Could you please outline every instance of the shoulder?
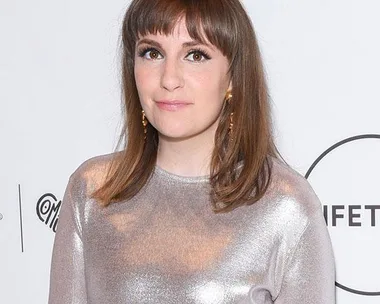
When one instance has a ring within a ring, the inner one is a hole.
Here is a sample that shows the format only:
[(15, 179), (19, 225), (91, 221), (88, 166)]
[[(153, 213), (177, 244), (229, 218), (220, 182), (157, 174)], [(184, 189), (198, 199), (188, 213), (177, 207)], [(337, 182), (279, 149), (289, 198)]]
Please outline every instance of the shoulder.
[(120, 155), (120, 152), (113, 153), (95, 156), (91, 158), (86, 160), (78, 166), (76, 170), (72, 173), (70, 177), (70, 182), (74, 185), (80, 186), (85, 189), (86, 194), (89, 194), (97, 188), (102, 185), (105, 180), (108, 171), (113, 160)]
[(272, 159), (272, 172), (271, 181), (266, 194), (263, 198), (267, 197), (270, 204), (274, 204), (274, 208), (281, 212), (281, 214), (289, 220), (299, 219), (306, 224), (314, 217), (320, 217), (322, 213), (321, 203), (308, 181), (301, 175), (283, 162), (277, 159)]

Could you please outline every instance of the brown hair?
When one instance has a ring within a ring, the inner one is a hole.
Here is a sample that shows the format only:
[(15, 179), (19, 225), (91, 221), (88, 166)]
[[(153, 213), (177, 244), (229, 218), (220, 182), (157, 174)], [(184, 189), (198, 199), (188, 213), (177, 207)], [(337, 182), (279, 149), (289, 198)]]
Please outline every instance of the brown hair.
[[(101, 201), (103, 205), (131, 198), (137, 194), (146, 183), (153, 172), (157, 156), (158, 132), (149, 123), (146, 141), (145, 142), (141, 117), (141, 107), (134, 77), (134, 66), (135, 46), (140, 36), (152, 33), (170, 34), (179, 20), (184, 17), (189, 35), (195, 40), (212, 43), (229, 59), (232, 82), (232, 100), (223, 107), (218, 128), (215, 135), (215, 145), (210, 166), (210, 179), (211, 191), (210, 196), (215, 212), (226, 212), (244, 204), (254, 203), (263, 196), (269, 185), (271, 174), (270, 157), (278, 157), (272, 136), (268, 90), (260, 52), (251, 21), (239, 0), (133, 0), (125, 15), (122, 28), (122, 80), (124, 123), (117, 147), (123, 142), (123, 150), (115, 155), (109, 168), (105, 183), (91, 196)], [(230, 112), (233, 112), (234, 121), (232, 134), (228, 133)]]

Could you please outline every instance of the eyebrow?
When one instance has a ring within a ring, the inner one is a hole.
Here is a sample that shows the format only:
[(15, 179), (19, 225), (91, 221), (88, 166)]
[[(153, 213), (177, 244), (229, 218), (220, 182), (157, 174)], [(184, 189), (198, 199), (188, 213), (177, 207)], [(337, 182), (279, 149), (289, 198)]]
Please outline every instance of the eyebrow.
[[(162, 45), (158, 42), (154, 40), (146, 38), (142, 38), (144, 39), (139, 40), (137, 44), (137, 46), (144, 43), (149, 44), (151, 45), (162, 49)], [(184, 42), (182, 45), (183, 48), (187, 47), (191, 47), (199, 45), (203, 45), (213, 49), (213, 48), (211, 45), (203, 43), (199, 41), (195, 40), (187, 42)]]

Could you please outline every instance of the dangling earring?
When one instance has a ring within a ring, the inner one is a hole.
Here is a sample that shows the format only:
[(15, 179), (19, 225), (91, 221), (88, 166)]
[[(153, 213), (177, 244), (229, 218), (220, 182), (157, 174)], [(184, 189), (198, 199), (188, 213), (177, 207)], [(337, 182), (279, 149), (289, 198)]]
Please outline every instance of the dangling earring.
[(231, 112), (230, 115), (229, 123), (228, 134), (232, 135), (230, 134), (232, 134), (233, 126), (233, 118), (234, 112)]
[(144, 136), (144, 141), (146, 140), (147, 134), (147, 126), (148, 122), (146, 118), (144, 110), (141, 111), (142, 115), (142, 121)]
[[(231, 112), (230, 115), (229, 119), (229, 123), (228, 134), (231, 134), (233, 129), (233, 118), (234, 112)], [(227, 91), (225, 101), (226, 99), (226, 103), (231, 104), (231, 101), (233, 96), (231, 91), (229, 91), (231, 90)]]
[(230, 90), (228, 91), (227, 92), (225, 97), (225, 101), (230, 104), (233, 96), (231, 90)]

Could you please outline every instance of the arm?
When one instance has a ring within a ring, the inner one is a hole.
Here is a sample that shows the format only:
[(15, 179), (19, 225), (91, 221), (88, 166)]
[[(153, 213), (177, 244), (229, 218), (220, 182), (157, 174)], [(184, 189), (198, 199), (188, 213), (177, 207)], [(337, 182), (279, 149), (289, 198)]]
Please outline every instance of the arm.
[(322, 215), (319, 214), (311, 218), (300, 239), (292, 255), (287, 262), (286, 268), (280, 292), (274, 303), (277, 304), (303, 304), (307, 303), (312, 304), (331, 304), (335, 303), (335, 267), (334, 260), (330, 238)]
[(49, 304), (87, 304), (87, 299), (85, 283), (83, 250), (82, 231), (80, 223), (78, 208), (78, 199), (80, 196), (80, 190), (75, 191), (78, 186), (75, 182), (75, 179), (71, 176), (65, 192), (61, 207), (57, 229), (54, 242), (51, 267), (50, 277)]

